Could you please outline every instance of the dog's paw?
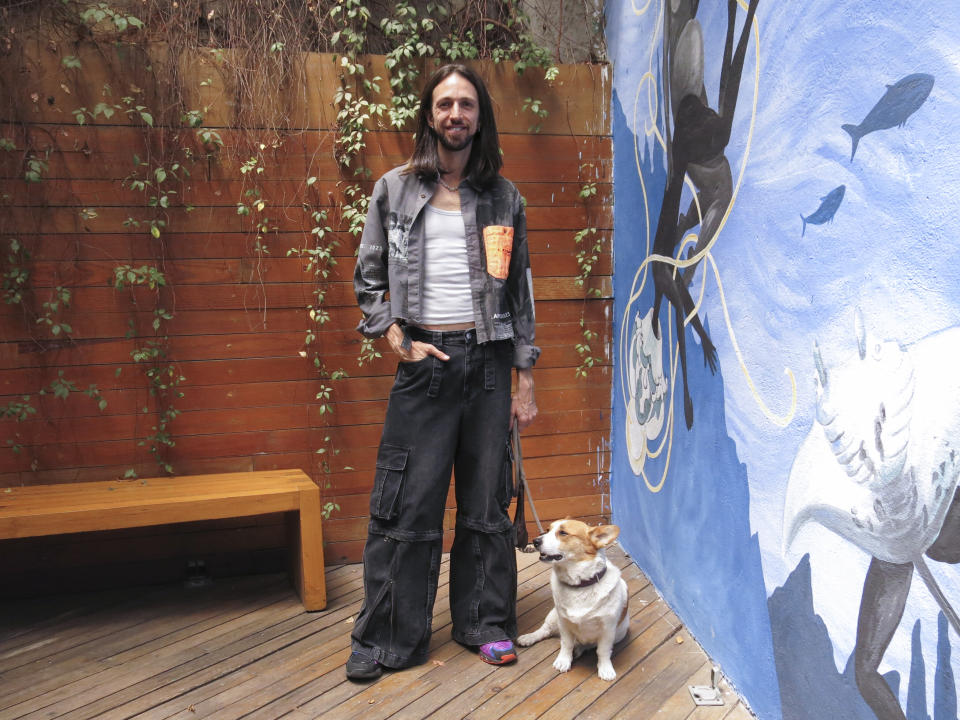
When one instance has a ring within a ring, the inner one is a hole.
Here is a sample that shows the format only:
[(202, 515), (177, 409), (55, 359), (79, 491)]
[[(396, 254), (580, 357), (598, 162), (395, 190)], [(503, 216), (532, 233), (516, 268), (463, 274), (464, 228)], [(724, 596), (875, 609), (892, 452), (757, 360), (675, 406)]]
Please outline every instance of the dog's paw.
[(522, 647), (527, 647), (532, 645), (537, 642), (538, 639), (535, 633), (527, 633), (529, 634), (520, 635), (517, 639), (517, 644)]
[(558, 672), (563, 673), (567, 672), (571, 666), (572, 658), (568, 655), (564, 655), (560, 654), (554, 661), (553, 666)]
[(613, 681), (616, 677), (616, 673), (611, 663), (607, 663), (605, 664), (598, 664), (598, 676), (605, 681)]

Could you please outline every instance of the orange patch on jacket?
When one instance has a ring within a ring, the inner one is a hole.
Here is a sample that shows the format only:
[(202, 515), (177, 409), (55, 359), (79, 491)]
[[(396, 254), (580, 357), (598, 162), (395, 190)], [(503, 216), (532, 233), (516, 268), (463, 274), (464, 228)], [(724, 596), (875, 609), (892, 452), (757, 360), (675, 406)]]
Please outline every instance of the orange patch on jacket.
[(487, 272), (496, 279), (506, 280), (508, 276), (513, 242), (514, 228), (505, 226), (488, 226), (483, 228), (483, 235), (487, 265)]

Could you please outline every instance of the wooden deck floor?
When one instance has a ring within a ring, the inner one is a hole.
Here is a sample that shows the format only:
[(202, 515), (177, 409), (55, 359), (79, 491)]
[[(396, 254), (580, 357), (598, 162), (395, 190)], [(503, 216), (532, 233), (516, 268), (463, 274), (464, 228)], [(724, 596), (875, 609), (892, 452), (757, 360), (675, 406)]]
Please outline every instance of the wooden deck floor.
[[(586, 653), (567, 674), (558, 674), (551, 666), (559, 644), (555, 638), (521, 650), (517, 664), (492, 668), (451, 640), (445, 560), (437, 602), (431, 658), (427, 665), (387, 674), (372, 684), (354, 684), (345, 679), (343, 666), (349, 653), (349, 632), (361, 602), (361, 566), (349, 565), (328, 569), (329, 609), (318, 613), (305, 613), (283, 575), (271, 575), (219, 580), (208, 587), (188, 589), (178, 585), (55, 597), (0, 605), (0, 720), (19, 718), (319, 718), (545, 718), (656, 718), (664, 720), (745, 720), (753, 716), (723, 682), (725, 705), (695, 708), (686, 686), (709, 684), (710, 662), (632, 562), (617, 548), (609, 555), (624, 571), (631, 593), (632, 631), (614, 657), (617, 680), (611, 684), (597, 679), (595, 654)], [(520, 632), (528, 632), (539, 624), (551, 606), (548, 568), (532, 554), (518, 553)]]

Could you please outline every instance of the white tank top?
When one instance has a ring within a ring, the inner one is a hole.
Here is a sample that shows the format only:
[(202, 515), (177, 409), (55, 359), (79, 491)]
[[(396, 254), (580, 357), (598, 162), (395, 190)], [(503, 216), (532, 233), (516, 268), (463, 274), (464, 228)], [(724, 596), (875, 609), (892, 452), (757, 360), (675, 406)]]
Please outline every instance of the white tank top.
[(432, 325), (469, 323), (474, 321), (464, 223), (462, 212), (442, 210), (427, 204), (425, 208), (424, 280), (422, 298), (422, 324)]

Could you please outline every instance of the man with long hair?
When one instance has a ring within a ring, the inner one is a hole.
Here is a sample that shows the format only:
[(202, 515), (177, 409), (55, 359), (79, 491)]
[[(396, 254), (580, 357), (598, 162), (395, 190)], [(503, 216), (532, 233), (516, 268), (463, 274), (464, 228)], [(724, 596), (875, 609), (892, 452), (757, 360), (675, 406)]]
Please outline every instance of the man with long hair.
[[(514, 422), (523, 430), (537, 415), (531, 370), (541, 350), (534, 345), (534, 308), (523, 202), (515, 186), (499, 174), (502, 164), (492, 101), (479, 75), (463, 65), (446, 65), (435, 72), (422, 92), (414, 152), (408, 163), (387, 173), (376, 183), (359, 249), (353, 285), (364, 317), (357, 329), (370, 339), (384, 336), (399, 360), (377, 457), (368, 534), (363, 556), (365, 599), (352, 633), (352, 653), (345, 667), (348, 678), (359, 680), (379, 678), (383, 668), (401, 668), (426, 662), (442, 550), (444, 510), (452, 470), (455, 475), (457, 515), (450, 560), (450, 603), (453, 639), (476, 650), (485, 663), (504, 664), (516, 660), (516, 568), (513, 529), (507, 511), (512, 492), (507, 438)], [(512, 367), (517, 369), (516, 393), (511, 397)]]

